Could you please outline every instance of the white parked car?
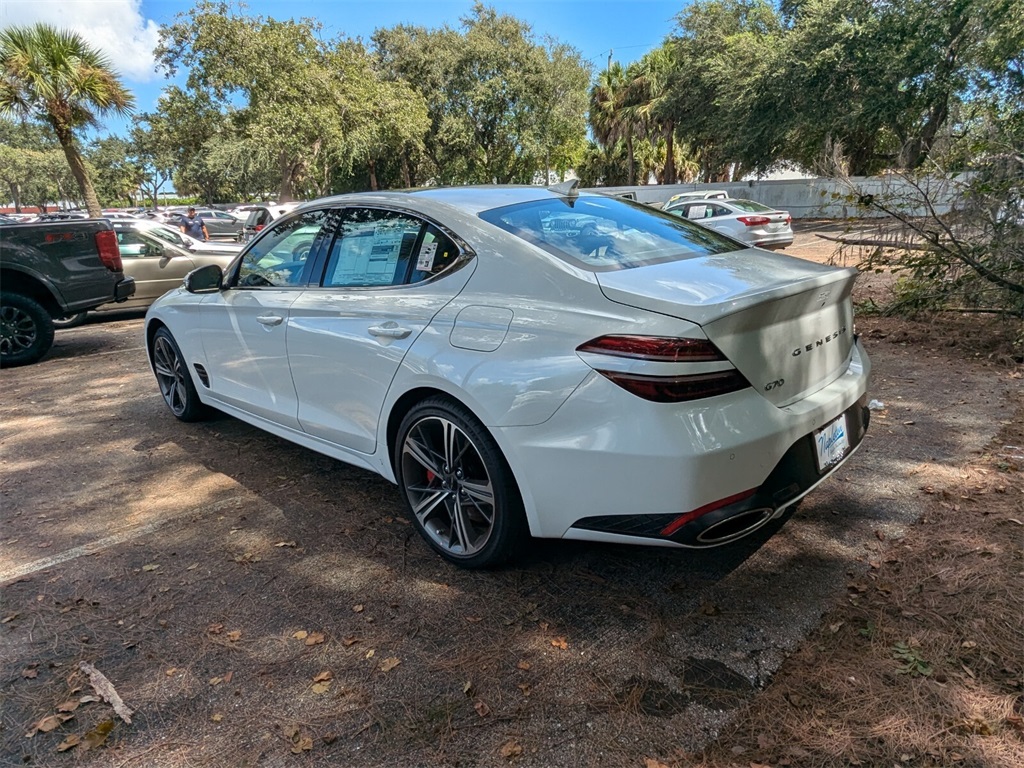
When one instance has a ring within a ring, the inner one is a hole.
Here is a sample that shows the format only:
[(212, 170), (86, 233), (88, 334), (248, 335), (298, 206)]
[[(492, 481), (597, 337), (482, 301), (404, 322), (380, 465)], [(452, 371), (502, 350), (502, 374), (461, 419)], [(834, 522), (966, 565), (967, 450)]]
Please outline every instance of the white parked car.
[(776, 210), (753, 201), (738, 199), (717, 200), (683, 200), (666, 205), (665, 212), (693, 221), (707, 228), (734, 238), (751, 246), (774, 249), (784, 248), (793, 243), (792, 218), (788, 212)]
[(671, 204), (678, 201), (703, 200), (712, 199), (729, 199), (729, 192), (722, 190), (696, 190), (679, 193), (670, 197), (664, 207), (668, 207)]
[(323, 454), (378, 473), (399, 486), (412, 521), (429, 544), (447, 560), (468, 568), (495, 565), (515, 554), (527, 535), (676, 547), (726, 545), (776, 520), (857, 450), (867, 426), (868, 359), (854, 333), (850, 294), (857, 272), (742, 247), (733, 240), (641, 204), (559, 187), (473, 187), (349, 195), (310, 202), (261, 231), (226, 273), (216, 266), (200, 268), (148, 310), (145, 333), (148, 353), (163, 398), (176, 418), (198, 420), (210, 406)]

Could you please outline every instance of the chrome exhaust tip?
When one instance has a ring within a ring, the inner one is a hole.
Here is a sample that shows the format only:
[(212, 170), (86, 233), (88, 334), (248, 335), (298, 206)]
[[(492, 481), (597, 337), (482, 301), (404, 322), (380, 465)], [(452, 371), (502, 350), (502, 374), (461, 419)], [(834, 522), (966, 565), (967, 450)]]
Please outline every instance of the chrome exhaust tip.
[(776, 509), (768, 507), (762, 507), (743, 511), (712, 523), (697, 534), (691, 546), (706, 547), (720, 546), (742, 538), (756, 531), (774, 517)]

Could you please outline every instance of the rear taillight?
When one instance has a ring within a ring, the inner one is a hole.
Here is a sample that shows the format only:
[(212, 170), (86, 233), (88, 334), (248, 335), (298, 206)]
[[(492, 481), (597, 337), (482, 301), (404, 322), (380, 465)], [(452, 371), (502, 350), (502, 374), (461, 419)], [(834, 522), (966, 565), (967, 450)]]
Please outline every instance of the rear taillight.
[(116, 233), (111, 230), (104, 230), (96, 233), (95, 238), (98, 253), (100, 260), (108, 270), (115, 272), (119, 272), (123, 271), (123, 265), (119, 249), (117, 237)]
[(748, 227), (765, 225), (770, 223), (771, 221), (768, 217), (762, 216), (741, 216), (736, 219)]
[(655, 337), (631, 335), (607, 335), (591, 340), (578, 347), (577, 351), (648, 360), (660, 362), (717, 362), (726, 360), (725, 356), (708, 340), (670, 337)]
[(675, 376), (654, 376), (602, 370), (598, 369), (601, 374), (630, 393), (649, 401), (661, 403), (674, 403), (690, 401), (730, 393), (744, 389), (750, 386), (746, 379), (737, 370)]
[(255, 231), (258, 232), (262, 230), (265, 226), (264, 224), (258, 224), (256, 225), (255, 226)]
[(785, 221), (787, 225), (791, 224), (792, 220), (792, 216), (788, 214), (787, 215)]
[[(588, 361), (597, 372), (628, 392), (649, 401), (661, 403), (679, 403), (734, 392), (750, 386), (744, 376), (734, 369), (688, 373), (654, 374), (640, 373), (635, 370), (617, 370), (610, 360), (606, 365), (592, 359)], [(599, 337), (577, 347), (579, 353), (649, 361), (653, 363), (728, 363), (727, 359), (710, 340), (682, 338), (616, 335)]]

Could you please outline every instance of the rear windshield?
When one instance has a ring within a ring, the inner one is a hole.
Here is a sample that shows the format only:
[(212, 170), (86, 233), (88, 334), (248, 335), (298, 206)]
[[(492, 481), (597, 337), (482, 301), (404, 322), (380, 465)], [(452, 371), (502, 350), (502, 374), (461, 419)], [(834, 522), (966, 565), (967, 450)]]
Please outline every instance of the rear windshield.
[(561, 198), (518, 204), (484, 211), (479, 214), (482, 219), (569, 262), (593, 271), (612, 271), (677, 260), (694, 256), (725, 253), (740, 250), (745, 246), (697, 225), (638, 203), (599, 196), (570, 199)]
[(728, 201), (729, 204), (738, 209), (747, 212), (761, 212), (772, 211), (773, 209), (756, 202), (738, 199), (733, 199)]

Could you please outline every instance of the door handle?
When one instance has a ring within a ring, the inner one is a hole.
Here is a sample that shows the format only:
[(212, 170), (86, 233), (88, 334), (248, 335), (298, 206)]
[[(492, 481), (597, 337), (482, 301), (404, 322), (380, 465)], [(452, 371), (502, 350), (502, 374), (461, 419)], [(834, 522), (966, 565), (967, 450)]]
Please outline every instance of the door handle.
[(396, 323), (391, 320), (381, 325), (368, 327), (368, 331), (372, 336), (396, 339), (403, 339), (411, 334), (411, 330), (406, 328), (401, 327)]
[(261, 324), (267, 326), (276, 326), (281, 324), (284, 318), (277, 315), (260, 315), (255, 319)]

